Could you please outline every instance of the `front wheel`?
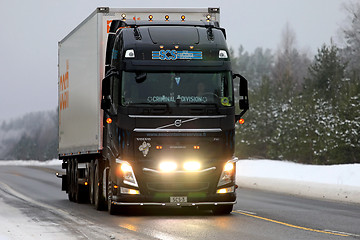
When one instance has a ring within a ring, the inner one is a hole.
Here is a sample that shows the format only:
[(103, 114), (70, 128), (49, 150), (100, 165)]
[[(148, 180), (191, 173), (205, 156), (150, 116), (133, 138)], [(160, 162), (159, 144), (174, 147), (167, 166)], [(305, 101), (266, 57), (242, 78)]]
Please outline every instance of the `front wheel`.
[(94, 182), (94, 201), (95, 209), (100, 210), (104, 210), (106, 205), (106, 204), (105, 200), (103, 196), (102, 185), (102, 177), (103, 168), (101, 162), (98, 160), (97, 159), (95, 163)]
[(212, 211), (214, 215), (227, 215), (231, 213), (233, 209), (233, 205), (221, 205), (213, 207)]
[(112, 202), (113, 194), (113, 183), (110, 171), (109, 170), (108, 178), (108, 182), (107, 180), (108, 186), (108, 211), (110, 214), (111, 215), (115, 215), (117, 212), (117, 206)]

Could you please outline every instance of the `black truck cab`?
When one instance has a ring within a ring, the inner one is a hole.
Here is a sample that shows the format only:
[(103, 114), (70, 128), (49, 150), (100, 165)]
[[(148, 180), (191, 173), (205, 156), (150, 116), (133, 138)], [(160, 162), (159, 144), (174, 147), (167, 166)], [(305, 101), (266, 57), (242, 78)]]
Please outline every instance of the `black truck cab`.
[[(232, 73), (229, 53), (226, 43), (225, 30), (219, 27), (216, 22), (204, 21), (195, 22), (143, 21), (130, 21), (114, 20), (111, 25), (108, 39), (106, 59), (106, 75), (102, 84), (102, 107), (104, 111), (103, 154), (106, 163), (104, 167), (104, 183), (103, 194), (106, 198), (110, 212), (118, 207), (131, 205), (178, 206), (191, 206), (211, 209), (216, 213), (230, 213), (236, 201), (235, 184), (236, 167), (234, 154), (235, 140), (235, 123), (241, 116), (235, 114), (235, 106), (239, 104), (243, 115), (248, 108), (247, 81), (241, 76)], [(240, 103), (235, 102), (234, 87), (240, 87)], [(240, 86), (234, 86), (233, 81), (235, 77), (240, 77)]]

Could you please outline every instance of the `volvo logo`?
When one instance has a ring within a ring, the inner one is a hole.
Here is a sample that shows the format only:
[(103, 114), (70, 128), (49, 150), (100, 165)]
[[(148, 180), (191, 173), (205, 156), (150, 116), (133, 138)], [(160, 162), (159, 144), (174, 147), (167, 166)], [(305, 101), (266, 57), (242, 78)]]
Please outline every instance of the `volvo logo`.
[(182, 121), (178, 119), (179, 120), (175, 120), (174, 124), (176, 127), (180, 127), (182, 125)]

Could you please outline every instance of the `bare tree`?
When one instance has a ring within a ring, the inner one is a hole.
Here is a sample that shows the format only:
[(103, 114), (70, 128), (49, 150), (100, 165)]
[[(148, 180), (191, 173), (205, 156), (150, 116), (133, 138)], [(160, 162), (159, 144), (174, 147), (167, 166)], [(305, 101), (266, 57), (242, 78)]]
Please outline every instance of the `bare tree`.
[(280, 46), (277, 51), (275, 62), (275, 65), (273, 69), (273, 76), (274, 82), (279, 93), (283, 95), (283, 97), (287, 98), (295, 92), (299, 92), (302, 88), (302, 87), (307, 70), (310, 61), (306, 54), (299, 52), (296, 48), (296, 35), (294, 31), (287, 22), (282, 33), (282, 38)]
[(360, 74), (360, 2), (351, 2), (344, 5), (345, 10), (349, 13), (348, 20), (348, 25), (343, 28), (343, 32), (345, 40), (345, 46), (343, 50), (343, 56), (348, 63), (349, 70), (354, 71)]

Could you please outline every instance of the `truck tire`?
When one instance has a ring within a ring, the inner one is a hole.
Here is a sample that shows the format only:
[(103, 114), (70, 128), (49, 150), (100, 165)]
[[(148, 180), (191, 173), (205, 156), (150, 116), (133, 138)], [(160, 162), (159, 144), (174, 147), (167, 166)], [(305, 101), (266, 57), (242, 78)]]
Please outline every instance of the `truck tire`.
[(94, 160), (91, 160), (91, 163), (90, 161), (88, 170), (89, 178), (88, 183), (89, 185), (89, 200), (90, 204), (94, 205)]
[(212, 211), (214, 215), (227, 215), (231, 213), (233, 209), (233, 205), (220, 205), (213, 207)]
[(72, 170), (73, 166), (72, 166), (73, 164), (71, 160), (72, 159), (68, 159), (67, 173), (68, 183), (67, 181), (68, 187), (68, 199), (72, 202), (74, 201), (73, 188), (73, 172)]
[(102, 184), (102, 179), (103, 168), (101, 162), (98, 160), (95, 161), (94, 170), (94, 201), (95, 209), (100, 211), (105, 209), (106, 204), (105, 200), (103, 196), (102, 189), (103, 189)]
[(78, 167), (77, 160), (75, 159), (73, 159), (73, 169), (72, 167), (73, 175), (73, 190), (74, 200), (75, 202), (79, 202), (79, 194), (78, 177)]
[(116, 215), (118, 210), (118, 207), (114, 204), (112, 202), (113, 191), (113, 187), (111, 175), (110, 170), (109, 172), (108, 179), (107, 184), (108, 182), (107, 190), (108, 188), (108, 211), (110, 214), (111, 215)]

